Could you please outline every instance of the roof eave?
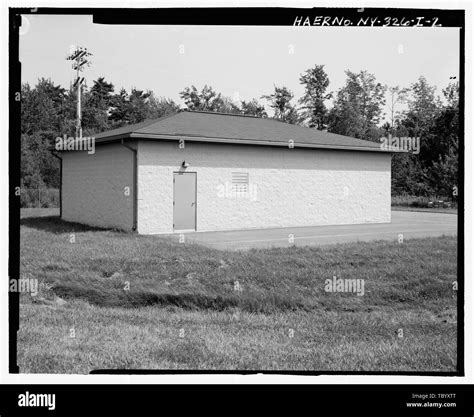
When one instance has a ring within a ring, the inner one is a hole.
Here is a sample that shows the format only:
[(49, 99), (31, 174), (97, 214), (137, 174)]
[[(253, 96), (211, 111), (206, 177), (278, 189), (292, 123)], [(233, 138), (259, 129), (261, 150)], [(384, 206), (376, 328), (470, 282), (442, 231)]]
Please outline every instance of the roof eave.
[(95, 138), (95, 142), (96, 144), (100, 143), (111, 142), (116, 140), (125, 139), (130, 139), (132, 134), (133, 133), (123, 133), (121, 134), (114, 135), (110, 136), (106, 136), (97, 138)]
[[(154, 140), (158, 139), (165, 140), (178, 140), (183, 139), (187, 141), (210, 143), (223, 143), (230, 144), (253, 145), (265, 146), (284, 147), (288, 147), (288, 144), (284, 142), (248, 140), (242, 139), (233, 139), (197, 136), (177, 135), (167, 135), (131, 132), (117, 135), (108, 136), (96, 139), (96, 145), (113, 143), (123, 139), (134, 140)], [(294, 142), (294, 148), (327, 149), (332, 150), (363, 151), (385, 153), (409, 153), (404, 150), (384, 149), (381, 147), (372, 147), (350, 146), (338, 145), (316, 144), (302, 143)]]
[[(282, 147), (288, 147), (288, 143), (271, 141), (262, 141), (239, 139), (239, 140), (222, 138), (197, 136), (175, 135), (165, 135), (159, 134), (139, 133), (135, 132), (130, 134), (127, 137), (131, 139), (139, 139), (143, 140), (150, 139), (175, 140), (183, 139), (187, 141), (214, 143), (241, 144), (246, 145), (256, 145)], [(293, 147), (298, 148), (331, 149), (338, 150), (363, 151), (389, 153), (400, 153), (400, 151), (383, 149), (380, 147), (367, 147), (355, 146), (333, 145), (317, 144), (301, 143), (295, 142)]]

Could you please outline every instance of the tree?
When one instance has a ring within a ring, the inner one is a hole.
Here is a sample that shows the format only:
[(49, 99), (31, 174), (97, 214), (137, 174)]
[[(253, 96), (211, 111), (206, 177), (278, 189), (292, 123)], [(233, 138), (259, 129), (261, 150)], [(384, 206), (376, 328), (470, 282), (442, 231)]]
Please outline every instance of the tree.
[(268, 116), (263, 105), (259, 104), (259, 102), (255, 99), (253, 99), (249, 101), (241, 101), (241, 113), (245, 115), (250, 115), (262, 118), (264, 118), (268, 117)]
[[(89, 91), (85, 85), (83, 91), (82, 122), (84, 134), (91, 135), (108, 130), (111, 126), (109, 119), (109, 113), (112, 104), (114, 88), (113, 84), (105, 81), (104, 77), (101, 77), (94, 81), (91, 89)], [(75, 95), (75, 89), (71, 89), (71, 95)]]
[(452, 148), (447, 155), (439, 155), (438, 160), (433, 162), (432, 166), (427, 171), (427, 176), (428, 182), (437, 195), (445, 197), (451, 196), (453, 187), (458, 185), (458, 156)]
[(269, 102), (269, 106), (274, 110), (274, 117), (282, 121), (292, 124), (298, 124), (300, 121), (300, 117), (295, 107), (291, 102), (294, 96), (292, 92), (288, 88), (284, 87), (280, 87), (274, 86), (274, 93), (269, 95), (265, 95), (261, 96)]
[(420, 196), (428, 196), (433, 193), (433, 191), (427, 179), (427, 175), (426, 170), (422, 167), (420, 159), (415, 155), (408, 153), (398, 153), (393, 155), (392, 159), (391, 180), (392, 195), (400, 195), (404, 194)]
[(171, 114), (178, 112), (180, 108), (173, 100), (163, 97), (156, 97), (154, 93), (150, 91), (150, 95), (148, 98), (148, 105), (147, 118), (152, 119), (159, 118)]
[(424, 76), (420, 76), (417, 82), (413, 83), (411, 86), (411, 90), (412, 94), (410, 99), (408, 99), (408, 110), (405, 115), (404, 125), (409, 129), (410, 135), (415, 136), (422, 134), (426, 134), (436, 117), (441, 105), (440, 100), (435, 96), (436, 86), (430, 86)]
[(446, 196), (450, 196), (452, 191), (452, 187), (458, 185), (458, 160), (459, 138), (459, 83), (450, 83), (447, 88), (442, 91), (448, 104), (444, 106), (438, 112), (430, 130), (433, 150), (429, 153), (433, 160), (431, 166), (429, 166), (427, 176), (432, 187), (439, 195)]
[(58, 181), (59, 163), (49, 150), (54, 144), (55, 138), (61, 134), (64, 117), (65, 103), (67, 93), (65, 89), (55, 84), (50, 80), (41, 78), (32, 89), (29, 84), (23, 84), (21, 90), (21, 136), (20, 140), (21, 154), (21, 187), (32, 188), (57, 185)]
[(148, 108), (148, 99), (150, 96), (151, 92), (149, 91), (144, 92), (143, 90), (139, 90), (133, 87), (129, 96), (128, 101), (126, 108), (127, 113), (126, 116), (128, 123), (133, 124), (138, 123), (143, 121), (147, 118)]
[(448, 86), (444, 89), (443, 90), (443, 94), (448, 103), (447, 107), (450, 108), (458, 108), (459, 104), (459, 83), (457, 82), (452, 82), (448, 84)]
[(90, 92), (92, 99), (91, 101), (96, 104), (103, 104), (106, 106), (110, 105), (111, 98), (114, 91), (114, 87), (112, 83), (107, 83), (103, 77), (99, 77), (97, 80), (93, 81), (93, 85)]
[(397, 104), (402, 104), (407, 102), (409, 90), (408, 88), (402, 88), (398, 86), (388, 88), (389, 94), (389, 101), (388, 105), (390, 113), (390, 132), (392, 132), (394, 128), (395, 122), (398, 117), (399, 113), (397, 113), (396, 108)]
[(193, 84), (191, 87), (187, 87), (182, 91), (180, 93), (180, 97), (185, 101), (185, 105), (191, 110), (205, 110), (212, 111), (213, 107), (213, 102), (217, 96), (217, 94), (212, 88), (205, 85), (200, 93)]
[(151, 91), (144, 92), (143, 90), (139, 90), (133, 87), (129, 95), (123, 87), (119, 93), (113, 96), (110, 101), (111, 107), (109, 119), (115, 122), (115, 127), (127, 124), (133, 124), (141, 122), (145, 120), (149, 111), (148, 103), (148, 99), (151, 95)]
[(447, 88), (442, 91), (447, 101), (447, 105), (440, 113), (437, 119), (436, 129), (442, 139), (446, 149), (446, 154), (449, 154), (450, 150), (453, 149), (457, 155), (459, 144), (459, 83), (450, 83)]
[(240, 114), (241, 110), (238, 104), (236, 103), (230, 98), (219, 94), (219, 98), (215, 101), (215, 107), (217, 112), (226, 113)]
[(379, 123), (383, 114), (383, 107), (385, 104), (385, 95), (386, 87), (381, 84), (376, 82), (375, 76), (365, 71), (354, 73), (348, 70), (346, 73), (347, 77), (345, 86), (340, 89), (337, 94), (334, 106), (329, 113), (328, 120), (328, 131), (331, 132), (363, 139), (371, 139), (370, 133)]
[(420, 152), (419, 157), (422, 162), (422, 166), (426, 168), (431, 165), (433, 161), (437, 160), (441, 151), (440, 148), (441, 142), (435, 129), (435, 124), (443, 105), (435, 94), (437, 87), (429, 85), (425, 77), (421, 75), (418, 80), (411, 85), (411, 96), (408, 102), (408, 109), (402, 123), (407, 130), (408, 136), (420, 139)]
[(352, 102), (348, 100), (348, 94), (342, 89), (337, 92), (335, 103), (328, 114), (328, 132), (359, 138), (363, 138), (365, 135), (362, 118), (358, 108)]
[(327, 94), (326, 91), (329, 85), (329, 79), (324, 69), (324, 65), (316, 65), (314, 68), (308, 69), (305, 73), (300, 76), (300, 83), (305, 86), (305, 92), (303, 96), (299, 101), (303, 106), (302, 108), (305, 110), (304, 116), (308, 127), (312, 128), (314, 127), (320, 130), (324, 129), (326, 127), (327, 117), (327, 109), (324, 101), (332, 97), (331, 93)]
[(234, 102), (231, 98), (224, 96), (220, 93), (218, 93), (210, 86), (205, 85), (200, 92), (193, 84), (191, 87), (187, 87), (182, 91), (180, 92), (180, 96), (185, 102), (188, 109), (195, 111), (221, 112), (224, 113), (241, 113), (241, 110), (238, 104)]
[(37, 131), (57, 131), (62, 117), (62, 106), (66, 92), (62, 87), (54, 85), (52, 81), (48, 79), (41, 78), (33, 90), (28, 83), (22, 84), (21, 93), (21, 129), (22, 133), (30, 134)]
[(113, 95), (110, 101), (111, 107), (109, 113), (109, 119), (113, 122), (118, 126), (123, 125), (127, 123), (128, 95), (127, 91), (122, 87), (118, 93)]
[(193, 84), (191, 87), (187, 87), (179, 93), (184, 102), (189, 110), (197, 110), (213, 112), (222, 112), (224, 113), (229, 110), (236, 112), (237, 106), (235, 110), (232, 106), (232, 101), (227, 98), (224, 99), (221, 94), (216, 92), (212, 87), (206, 84), (200, 92)]
[(396, 120), (392, 135), (400, 137), (405, 136), (420, 138), (420, 155), (395, 154), (392, 160), (392, 190), (394, 194), (401, 193), (409, 193), (415, 195), (437, 195), (446, 197), (451, 195), (452, 187), (457, 184), (458, 168), (458, 145), (459, 129), (458, 86), (455, 82), (450, 84), (443, 91), (447, 104), (443, 104), (435, 94), (436, 90), (434, 86), (430, 86), (424, 77), (420, 77), (411, 87), (412, 95), (408, 102), (408, 109), (400, 120)]

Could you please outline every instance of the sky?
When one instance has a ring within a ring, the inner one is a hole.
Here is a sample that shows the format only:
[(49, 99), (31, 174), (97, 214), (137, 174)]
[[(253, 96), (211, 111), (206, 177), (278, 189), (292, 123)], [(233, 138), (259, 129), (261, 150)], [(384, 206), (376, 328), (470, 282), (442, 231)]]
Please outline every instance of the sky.
[(391, 86), (408, 87), (423, 74), (431, 85), (435, 85), (440, 96), (453, 75), (459, 78), (459, 28), (378, 28), (245, 26), (185, 26), (115, 25), (93, 24), (91, 16), (27, 15), (22, 25), (20, 39), (20, 58), (22, 65), (22, 81), (34, 85), (40, 77), (47, 78), (67, 88), (74, 77), (71, 62), (64, 60), (72, 45), (87, 47), (92, 54), (92, 65), (83, 72), (88, 85), (101, 76), (113, 83), (117, 92), (122, 86), (128, 91), (133, 87), (143, 90), (152, 90), (156, 96), (167, 97), (184, 106), (179, 94), (185, 87), (194, 85), (200, 90), (206, 83), (219, 92), (234, 99), (247, 100), (272, 93), (275, 85), (288, 87), (298, 99), (303, 93), (303, 87), (299, 82), (300, 74), (317, 64), (323, 64), (330, 80), (328, 91), (336, 91), (345, 84), (345, 70), (356, 72), (366, 70), (375, 75), (378, 82)]

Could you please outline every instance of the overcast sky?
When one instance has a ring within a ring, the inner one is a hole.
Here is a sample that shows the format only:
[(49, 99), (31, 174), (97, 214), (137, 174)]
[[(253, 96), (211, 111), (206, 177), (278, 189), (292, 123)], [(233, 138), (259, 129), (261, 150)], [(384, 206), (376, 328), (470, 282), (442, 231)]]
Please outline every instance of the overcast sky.
[(91, 16), (27, 16), (28, 21), (23, 25), (20, 40), (20, 57), (22, 64), (22, 81), (35, 85), (39, 77), (49, 78), (67, 88), (74, 77), (70, 62), (65, 60), (71, 45), (84, 46), (92, 53), (92, 66), (84, 72), (89, 85), (100, 76), (113, 83), (117, 92), (121, 87), (153, 90), (156, 95), (168, 97), (183, 105), (178, 92), (193, 84), (200, 89), (207, 83), (228, 97), (244, 99), (258, 98), (273, 91), (273, 85), (286, 86), (295, 93), (296, 99), (302, 95), (303, 88), (299, 83), (299, 75), (316, 64), (324, 64), (330, 80), (329, 91), (335, 91), (343, 85), (346, 77), (344, 71), (348, 69), (355, 72), (366, 70), (374, 74), (379, 82), (389, 85), (409, 86), (421, 75), (438, 87), (438, 94), (449, 82), (449, 76), (459, 76), (459, 28), (373, 28), (311, 27), (161, 26), (130, 26), (93, 24)]

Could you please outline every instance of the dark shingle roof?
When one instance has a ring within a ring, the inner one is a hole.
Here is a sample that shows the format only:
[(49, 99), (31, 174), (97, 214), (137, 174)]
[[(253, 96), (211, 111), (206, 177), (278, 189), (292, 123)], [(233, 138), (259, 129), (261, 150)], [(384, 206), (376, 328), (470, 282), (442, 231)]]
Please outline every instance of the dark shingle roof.
[(185, 111), (153, 120), (148, 120), (138, 124), (130, 125), (95, 135), (96, 143), (103, 143), (118, 139), (154, 139), (177, 140), (181, 139), (208, 142), (218, 142), (240, 144), (281, 146), (288, 146), (288, 141), (293, 139), (295, 147), (380, 151), (384, 152), (379, 143), (354, 138), (289, 124), (273, 119), (267, 119), (235, 114), (218, 113), (194, 111)]

